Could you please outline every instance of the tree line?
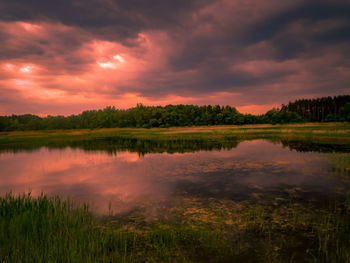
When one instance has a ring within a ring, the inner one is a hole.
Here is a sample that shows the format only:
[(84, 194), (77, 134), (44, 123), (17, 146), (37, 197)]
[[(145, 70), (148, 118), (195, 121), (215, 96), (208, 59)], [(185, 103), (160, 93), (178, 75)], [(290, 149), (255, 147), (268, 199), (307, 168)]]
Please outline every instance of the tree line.
[(315, 121), (319, 122), (328, 121), (326, 122), (335, 121), (350, 121), (350, 95), (343, 95), (341, 96), (316, 98), (314, 99), (302, 99), (291, 102), (287, 105), (282, 105), (281, 110), (283, 112), (295, 112), (300, 116), (307, 121), (313, 122)]
[(236, 108), (231, 106), (207, 105), (203, 106), (191, 105), (146, 106), (141, 104), (129, 109), (119, 109), (110, 106), (100, 110), (93, 110), (85, 111), (78, 115), (62, 116), (53, 116), (41, 117), (31, 114), (4, 116), (0, 116), (0, 131), (34, 130), (55, 129), (86, 129), (105, 128), (124, 127), (147, 128), (157, 127), (164, 128), (176, 126), (228, 125), (257, 124), (298, 123), (308, 121), (350, 121), (350, 96), (327, 97), (309, 100), (298, 100), (287, 105), (282, 105), (281, 109), (273, 109), (261, 115), (243, 114), (238, 112)]

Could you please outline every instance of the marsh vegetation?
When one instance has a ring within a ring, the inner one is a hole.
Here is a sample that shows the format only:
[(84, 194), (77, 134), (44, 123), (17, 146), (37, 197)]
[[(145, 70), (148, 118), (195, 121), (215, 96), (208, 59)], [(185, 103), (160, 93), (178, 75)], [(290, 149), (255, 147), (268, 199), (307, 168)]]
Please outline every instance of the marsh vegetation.
[(15, 132), (0, 135), (0, 262), (346, 262), (350, 261), (350, 149), (348, 124), (303, 124), (299, 125), (262, 126), (182, 128), (166, 129), (117, 129), (70, 131)]
[(315, 207), (302, 205), (294, 200), (292, 194), (288, 199), (277, 199), (272, 205), (260, 204), (250, 204), (226, 201), (208, 200), (204, 203), (198, 199), (182, 200), (181, 207), (174, 207), (166, 214), (151, 222), (145, 220), (142, 214), (135, 212), (122, 216), (115, 216), (112, 211), (107, 216), (97, 217), (92, 214), (87, 203), (79, 206), (68, 200), (62, 200), (58, 197), (49, 198), (45, 196), (33, 198), (29, 195), (16, 196), (8, 195), (0, 199), (0, 258), (2, 262), (208, 262), (348, 262), (350, 258), (349, 242), (350, 220), (350, 199), (331, 202), (323, 207)]

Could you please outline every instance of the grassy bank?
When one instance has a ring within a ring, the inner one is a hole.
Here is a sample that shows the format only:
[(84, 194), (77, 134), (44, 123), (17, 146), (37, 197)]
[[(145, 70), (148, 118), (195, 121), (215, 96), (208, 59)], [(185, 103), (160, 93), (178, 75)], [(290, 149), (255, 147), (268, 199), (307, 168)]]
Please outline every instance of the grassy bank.
[(227, 201), (214, 201), (204, 204), (197, 200), (173, 208), (167, 218), (163, 217), (151, 222), (144, 220), (140, 214), (134, 214), (122, 219), (111, 214), (105, 217), (96, 217), (90, 212), (88, 204), (76, 205), (72, 202), (43, 196), (35, 198), (25, 195), (17, 197), (9, 195), (0, 198), (0, 262), (236, 262), (350, 262), (350, 199), (340, 202), (333, 202), (324, 208), (312, 209), (291, 200), (276, 200), (275, 205), (251, 204), (240, 204)]
[(166, 128), (141, 129), (131, 128), (117, 128), (105, 129), (83, 130), (52, 130), (34, 131), (12, 132), (0, 132), (0, 145), (19, 143), (29, 143), (45, 141), (66, 140), (85, 140), (102, 138), (118, 136), (118, 137), (148, 139), (162, 139), (166, 140), (179, 138), (184, 139), (213, 139), (217, 140), (230, 137), (240, 139), (263, 138), (273, 138), (275, 137), (286, 138), (309, 139), (327, 141), (332, 141), (337, 140), (343, 142), (350, 142), (350, 123), (308, 123), (304, 124), (268, 125), (219, 126), (206, 126), (188, 127)]

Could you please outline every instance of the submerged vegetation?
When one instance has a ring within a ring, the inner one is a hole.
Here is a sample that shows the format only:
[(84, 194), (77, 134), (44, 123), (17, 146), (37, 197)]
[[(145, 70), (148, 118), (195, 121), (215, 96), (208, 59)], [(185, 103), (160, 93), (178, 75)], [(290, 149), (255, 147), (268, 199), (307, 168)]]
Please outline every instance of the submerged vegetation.
[(298, 100), (287, 105), (282, 105), (281, 109), (273, 109), (264, 114), (260, 115), (243, 114), (238, 112), (235, 108), (230, 106), (208, 105), (204, 106), (188, 105), (146, 106), (139, 104), (136, 107), (125, 110), (108, 107), (102, 110), (95, 110), (85, 111), (78, 115), (65, 116), (49, 116), (44, 118), (34, 115), (28, 114), (22, 115), (0, 116), (0, 131), (48, 130), (59, 129), (81, 129), (104, 128), (129, 127), (136, 128), (149, 128), (156, 127), (165, 128), (179, 126), (231, 125), (255, 124), (300, 123), (308, 121), (326, 121), (331, 122), (338, 121), (350, 121), (350, 95), (343, 95), (345, 96), (328, 97), (310, 100)]
[(288, 199), (278, 198), (270, 205), (259, 203), (239, 203), (227, 200), (209, 200), (203, 201), (198, 199), (184, 200), (181, 205), (172, 207), (169, 212), (151, 220), (146, 220), (139, 212), (116, 216), (111, 210), (108, 216), (98, 217), (93, 215), (88, 204), (75, 204), (71, 201), (58, 198), (49, 198), (43, 195), (35, 198), (28, 195), (14, 196), (10, 194), (0, 198), (0, 262), (208, 262), (279, 262), (350, 262), (350, 198), (340, 201), (334, 201), (320, 207), (314, 207), (314, 204), (302, 204), (293, 198), (293, 190)]

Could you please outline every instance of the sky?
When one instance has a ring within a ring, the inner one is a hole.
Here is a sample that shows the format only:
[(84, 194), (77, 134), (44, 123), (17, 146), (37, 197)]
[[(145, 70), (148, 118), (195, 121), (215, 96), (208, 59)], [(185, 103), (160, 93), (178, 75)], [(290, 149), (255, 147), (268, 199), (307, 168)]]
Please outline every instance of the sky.
[(21, 114), (29, 113), (44, 116), (77, 114), (84, 110), (99, 109), (109, 106), (124, 108), (134, 107), (138, 102), (147, 105), (188, 104), (205, 105), (228, 105), (236, 107), (240, 112), (258, 114), (296, 99), (350, 94), (350, 2), (346, 0), (286, 0), (142, 0), (0, 0), (0, 115)]

